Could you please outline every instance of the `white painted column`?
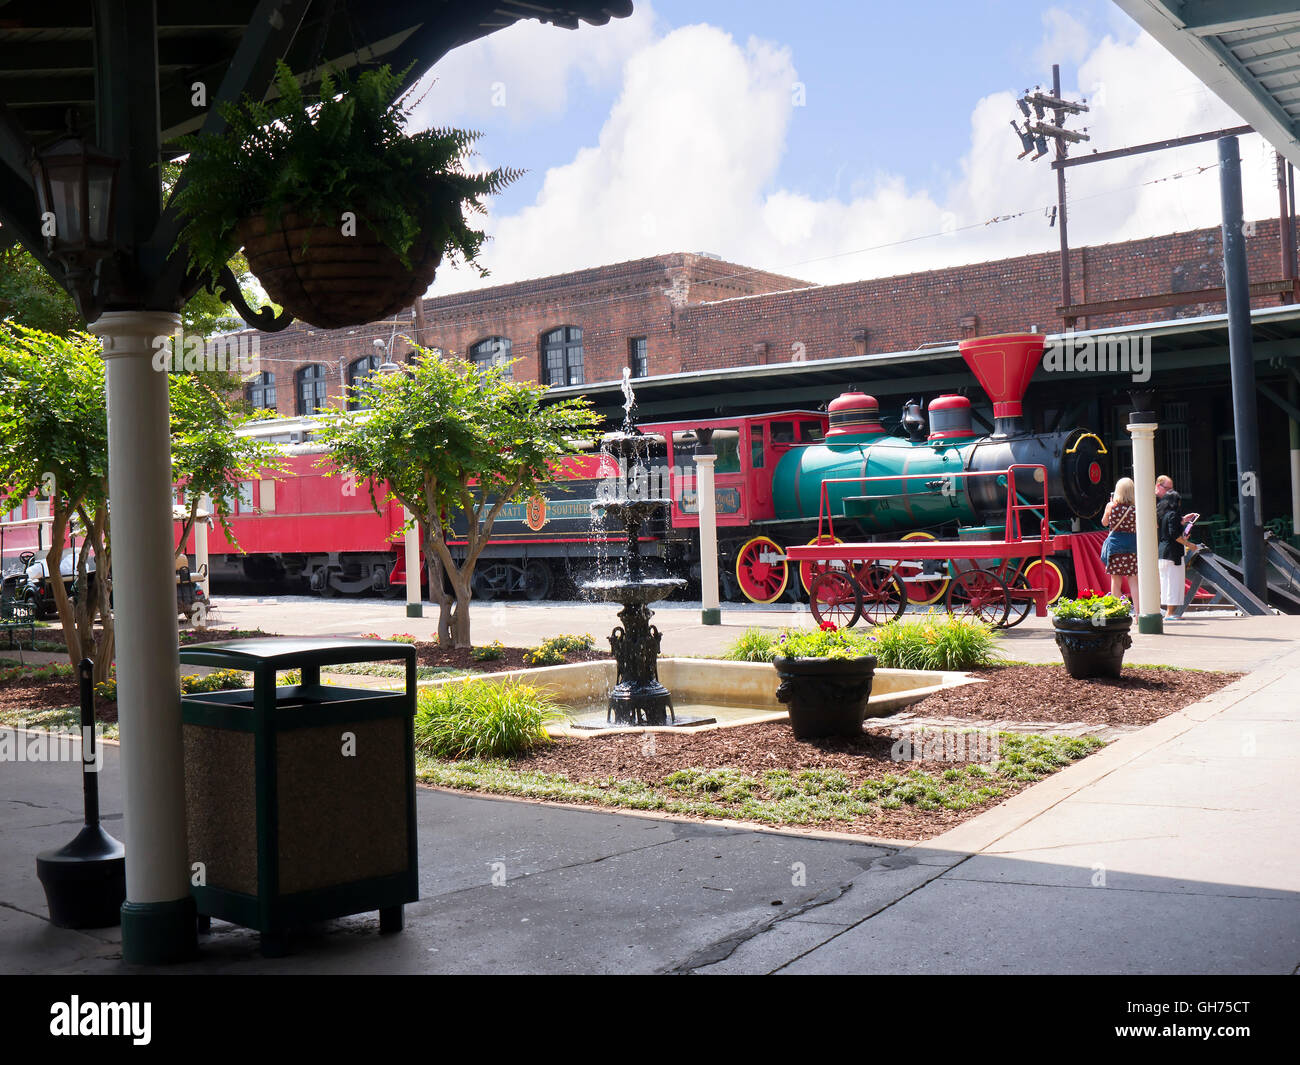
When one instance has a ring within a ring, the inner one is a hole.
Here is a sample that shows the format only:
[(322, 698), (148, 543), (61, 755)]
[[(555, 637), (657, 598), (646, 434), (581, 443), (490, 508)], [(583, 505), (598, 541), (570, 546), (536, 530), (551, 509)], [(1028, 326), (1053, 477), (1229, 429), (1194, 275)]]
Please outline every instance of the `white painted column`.
[(696, 454), (697, 472), (697, 491), (700, 545), (702, 612), (702, 622), (706, 625), (721, 625), (719, 595), (715, 479), (716, 453)]
[(158, 963), (182, 959), (195, 951), (195, 908), (189, 890), (179, 678), (167, 373), (153, 368), (154, 338), (174, 334), (181, 324), (178, 314), (146, 311), (108, 311), (88, 328), (102, 339), (106, 369), (113, 579), (119, 719), (124, 802), (127, 900), (122, 909), (123, 958), (129, 962)]
[(1135, 485), (1135, 500), (1137, 533), (1138, 599), (1139, 614), (1137, 620), (1139, 633), (1160, 634), (1163, 630), (1159, 591), (1158, 534), (1156, 518), (1154, 436), (1157, 425), (1154, 421), (1129, 422), (1128, 429), (1132, 438), (1133, 478)]
[[(422, 617), (421, 580), (423, 576), (420, 563), (419, 522), (414, 522), (405, 531), (404, 538), (406, 581), (406, 615), (409, 619)], [(403, 512), (404, 520), (411, 521), (412, 517), (411, 512), (404, 507)]]
[(209, 519), (205, 518), (200, 518), (195, 521), (194, 529), (195, 541), (195, 561), (196, 569), (204, 574), (200, 584), (205, 598), (210, 598), (209, 551), (208, 543)]

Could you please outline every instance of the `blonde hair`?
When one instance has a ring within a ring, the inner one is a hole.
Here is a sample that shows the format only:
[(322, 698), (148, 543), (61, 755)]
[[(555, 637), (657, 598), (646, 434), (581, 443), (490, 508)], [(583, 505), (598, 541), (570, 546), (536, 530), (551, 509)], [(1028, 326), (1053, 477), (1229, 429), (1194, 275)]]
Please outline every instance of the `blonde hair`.
[(1115, 502), (1130, 505), (1134, 504), (1135, 494), (1135, 486), (1134, 481), (1130, 478), (1125, 477), (1117, 481), (1115, 487), (1114, 494)]

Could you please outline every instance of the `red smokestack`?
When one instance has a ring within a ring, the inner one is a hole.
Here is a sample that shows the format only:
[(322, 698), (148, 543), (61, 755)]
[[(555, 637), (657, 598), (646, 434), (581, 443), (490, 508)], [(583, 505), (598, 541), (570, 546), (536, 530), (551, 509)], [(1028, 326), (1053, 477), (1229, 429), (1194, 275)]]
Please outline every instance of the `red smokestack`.
[[(1018, 422), (1022, 415), (1022, 397), (1041, 360), (1045, 345), (1045, 335), (1036, 334), (1008, 334), (968, 339), (959, 342), (959, 350), (982, 387), (992, 400), (995, 419), (1006, 419)], [(999, 431), (1018, 427), (998, 425)]]

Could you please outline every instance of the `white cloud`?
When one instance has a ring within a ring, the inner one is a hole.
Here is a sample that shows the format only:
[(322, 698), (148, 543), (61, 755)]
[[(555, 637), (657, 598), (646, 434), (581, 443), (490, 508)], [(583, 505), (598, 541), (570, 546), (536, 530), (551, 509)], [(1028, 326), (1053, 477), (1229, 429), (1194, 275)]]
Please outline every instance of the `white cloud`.
[(425, 77), (418, 91), (426, 94), (413, 116), (412, 128), (419, 129), (444, 122), (446, 115), (455, 114), (462, 123), (501, 114), (516, 123), (563, 114), (573, 92), (617, 83), (625, 60), (652, 42), (658, 17), (650, 4), (638, 2), (632, 15), (598, 27), (582, 23), (574, 30), (562, 29), (533, 20), (523, 21), (450, 52)]
[[(790, 50), (758, 39), (741, 44), (719, 28), (696, 24), (647, 39), (622, 59), (622, 89), (595, 143), (578, 149), (570, 162), (547, 171), (535, 202), (509, 215), (488, 217), (491, 240), (483, 256), (496, 284), (670, 251), (710, 251), (734, 262), (827, 283), (1052, 250), (1059, 239), (1042, 214), (1057, 198), (1049, 160), (1019, 160), (1009, 120), (1019, 115), (1012, 90), (987, 96), (972, 105), (969, 142), (952, 150), (952, 178), (947, 188), (931, 193), (888, 171), (844, 175), (852, 196), (818, 198), (773, 186), (792, 119), (791, 87), (799, 78)], [(1072, 153), (1119, 147), (1238, 124), (1240, 120), (1153, 41), (1133, 28), (1127, 37), (1112, 35), (1087, 45), (1071, 96), (1087, 95), (1094, 110), (1069, 121), (1070, 128), (1088, 127), (1093, 140)], [(1217, 169), (1155, 184), (1144, 183), (1217, 161), (1216, 146), (1211, 143), (1069, 170), (1071, 244), (1100, 243), (1219, 224)], [(1277, 209), (1270, 153), (1256, 136), (1241, 141), (1247, 217), (1266, 217)], [(1048, 14), (1045, 41), (1081, 40), (1083, 28), (1067, 14)], [(462, 269), (439, 278), (433, 292), (443, 293), (484, 284)], [(1023, 217), (993, 225), (991, 218), (1023, 212)]]

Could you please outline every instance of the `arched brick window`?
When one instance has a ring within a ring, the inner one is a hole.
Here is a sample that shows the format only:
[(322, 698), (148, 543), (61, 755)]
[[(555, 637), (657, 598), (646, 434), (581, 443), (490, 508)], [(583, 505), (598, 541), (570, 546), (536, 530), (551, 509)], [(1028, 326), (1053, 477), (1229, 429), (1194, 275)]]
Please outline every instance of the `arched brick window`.
[(541, 381), (549, 385), (574, 385), (584, 383), (583, 353), (583, 331), (579, 326), (560, 326), (543, 334), (541, 340)]
[(275, 383), (275, 374), (270, 372), (262, 372), (246, 387), (246, 396), (249, 404), (256, 409), (264, 409), (275, 411), (277, 406)]
[(311, 415), (326, 404), (326, 382), (324, 365), (310, 364), (299, 369), (295, 374), (296, 394), (296, 413), (300, 416)]
[(512, 342), (508, 337), (492, 336), (483, 339), (472, 345), (469, 350), (470, 361), (480, 370), (485, 370), (493, 366), (502, 365), (506, 366), (506, 379), (512, 378), (512, 371), (509, 365), (512, 358)]
[(365, 399), (359, 393), (362, 386), (371, 373), (376, 372), (381, 364), (381, 358), (376, 354), (361, 357), (348, 365), (348, 396), (347, 405), (350, 410), (361, 409), (368, 405)]

